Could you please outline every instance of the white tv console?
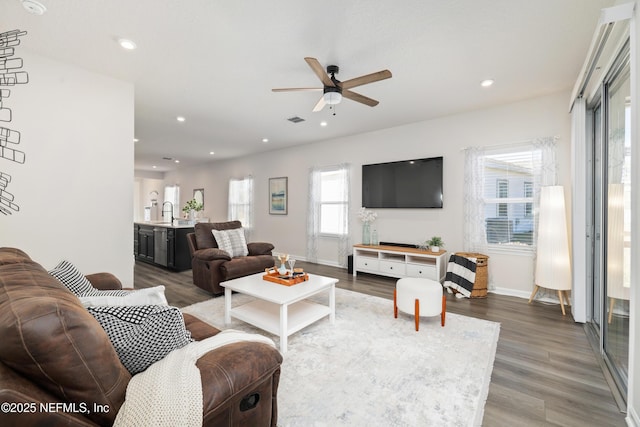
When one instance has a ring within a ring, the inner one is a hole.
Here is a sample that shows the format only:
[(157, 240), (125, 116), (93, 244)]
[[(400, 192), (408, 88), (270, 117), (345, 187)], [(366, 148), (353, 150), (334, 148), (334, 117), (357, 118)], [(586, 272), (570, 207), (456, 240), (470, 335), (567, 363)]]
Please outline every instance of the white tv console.
[(446, 274), (447, 252), (443, 250), (436, 252), (414, 248), (398, 246), (366, 245), (359, 244), (353, 246), (353, 276), (356, 276), (358, 271), (393, 277), (422, 277), (443, 282)]

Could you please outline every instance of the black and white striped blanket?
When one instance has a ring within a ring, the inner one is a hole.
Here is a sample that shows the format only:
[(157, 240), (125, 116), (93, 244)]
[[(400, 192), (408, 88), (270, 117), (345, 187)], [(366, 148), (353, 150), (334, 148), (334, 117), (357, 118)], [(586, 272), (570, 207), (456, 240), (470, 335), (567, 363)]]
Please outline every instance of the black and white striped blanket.
[(477, 258), (459, 256), (454, 254), (450, 257), (447, 268), (447, 272), (445, 278), (444, 287), (455, 290), (464, 296), (469, 298), (475, 282), (476, 266)]

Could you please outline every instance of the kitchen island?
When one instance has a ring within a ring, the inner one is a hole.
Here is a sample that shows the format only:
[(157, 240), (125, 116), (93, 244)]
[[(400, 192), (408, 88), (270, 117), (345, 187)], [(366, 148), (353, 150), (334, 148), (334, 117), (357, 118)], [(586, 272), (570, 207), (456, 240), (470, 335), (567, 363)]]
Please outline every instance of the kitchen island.
[(185, 224), (176, 220), (172, 223), (168, 222), (149, 221), (141, 222), (134, 222), (134, 259), (149, 263), (175, 271), (181, 271), (191, 269), (191, 261), (186, 234), (194, 232), (194, 224)]

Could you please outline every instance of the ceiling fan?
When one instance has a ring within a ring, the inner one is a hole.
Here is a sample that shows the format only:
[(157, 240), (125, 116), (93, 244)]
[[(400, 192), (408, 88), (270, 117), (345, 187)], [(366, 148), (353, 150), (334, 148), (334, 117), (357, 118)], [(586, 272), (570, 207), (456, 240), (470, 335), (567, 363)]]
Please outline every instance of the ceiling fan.
[(340, 103), (343, 97), (353, 100), (372, 107), (378, 105), (378, 101), (352, 91), (349, 89), (359, 86), (393, 77), (389, 70), (385, 70), (361, 76), (342, 82), (336, 79), (335, 74), (339, 73), (339, 67), (335, 65), (328, 65), (326, 71), (316, 58), (306, 57), (304, 59), (321, 81), (323, 84), (323, 88), (275, 88), (271, 90), (274, 92), (299, 91), (323, 91), (323, 95), (313, 109), (313, 112), (321, 111), (327, 103), (331, 106)]

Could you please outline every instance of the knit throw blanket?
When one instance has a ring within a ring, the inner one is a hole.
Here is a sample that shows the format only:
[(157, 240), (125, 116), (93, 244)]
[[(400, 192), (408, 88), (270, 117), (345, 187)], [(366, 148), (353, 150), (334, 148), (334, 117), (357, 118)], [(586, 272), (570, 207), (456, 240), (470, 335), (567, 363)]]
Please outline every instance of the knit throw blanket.
[(225, 345), (243, 341), (251, 341), (260, 342), (275, 346), (273, 340), (260, 335), (231, 330), (226, 330), (204, 340), (190, 343), (169, 353), (165, 358), (153, 364), (146, 370), (132, 377), (127, 388), (125, 401), (118, 412), (114, 425), (115, 427), (134, 426), (178, 426), (191, 427), (202, 426), (203, 418), (203, 397), (200, 373), (196, 363), (199, 358), (211, 350)]
[(458, 256), (460, 255), (451, 255), (448, 263), (446, 276), (443, 286), (457, 291), (464, 296), (468, 298), (470, 297), (475, 281), (477, 258)]

